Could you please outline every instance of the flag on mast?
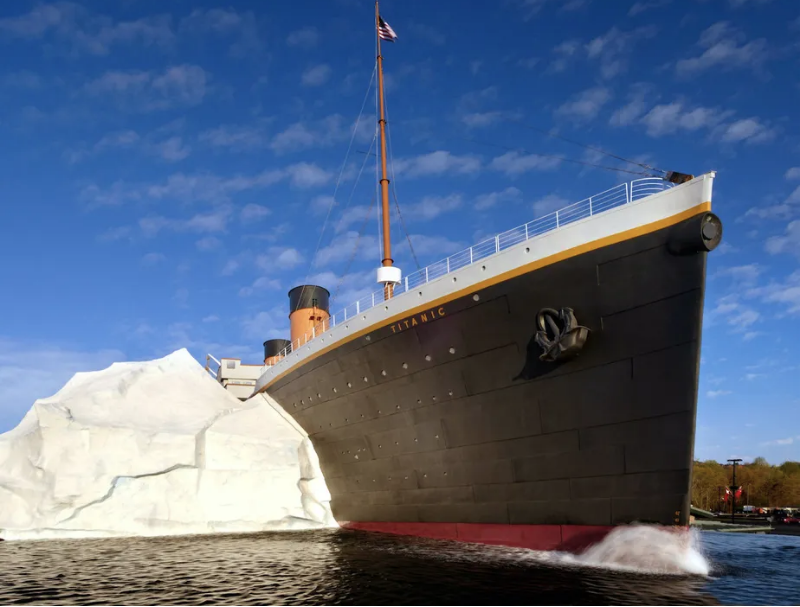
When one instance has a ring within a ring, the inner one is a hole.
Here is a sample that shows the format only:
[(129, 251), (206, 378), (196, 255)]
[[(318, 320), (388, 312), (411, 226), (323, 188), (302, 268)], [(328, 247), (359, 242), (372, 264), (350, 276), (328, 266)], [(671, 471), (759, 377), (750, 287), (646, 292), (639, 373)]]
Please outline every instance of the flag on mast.
[(386, 41), (393, 42), (397, 39), (397, 35), (391, 27), (383, 18), (379, 16), (378, 19), (378, 32), (380, 39)]

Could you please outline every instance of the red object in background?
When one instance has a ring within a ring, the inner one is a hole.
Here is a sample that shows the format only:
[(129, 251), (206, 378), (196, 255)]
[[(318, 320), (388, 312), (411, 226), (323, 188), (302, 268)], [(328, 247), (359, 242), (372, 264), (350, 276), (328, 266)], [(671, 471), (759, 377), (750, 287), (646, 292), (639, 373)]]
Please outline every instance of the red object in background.
[[(725, 489), (725, 493), (723, 496), (723, 501), (727, 503), (730, 495), (731, 495), (731, 491), (730, 487), (726, 487)], [(742, 492), (742, 486), (740, 486), (736, 489), (735, 493), (735, 497), (737, 500), (741, 498)]]

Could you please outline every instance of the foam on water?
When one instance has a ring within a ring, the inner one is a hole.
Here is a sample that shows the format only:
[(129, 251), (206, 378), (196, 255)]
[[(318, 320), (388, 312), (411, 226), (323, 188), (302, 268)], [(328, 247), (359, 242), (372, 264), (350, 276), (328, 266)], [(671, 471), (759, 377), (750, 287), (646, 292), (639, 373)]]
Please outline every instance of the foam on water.
[(626, 525), (617, 527), (601, 541), (579, 554), (554, 551), (540, 551), (502, 546), (463, 543), (458, 551), (440, 551), (442, 540), (431, 540), (432, 544), (414, 542), (407, 545), (392, 545), (391, 550), (395, 552), (425, 553), (438, 558), (485, 562), (488, 556), (489, 561), (534, 562), (557, 567), (590, 567), (594, 569), (605, 569), (644, 574), (685, 576), (690, 575), (708, 576), (712, 568), (700, 549), (699, 532), (652, 525)]
[(707, 576), (710, 572), (710, 564), (700, 551), (699, 538), (694, 530), (687, 531), (649, 525), (630, 525), (617, 527), (600, 542), (579, 555), (572, 557), (564, 555), (565, 560), (587, 565), (642, 572), (647, 573), (683, 575), (687, 574)]

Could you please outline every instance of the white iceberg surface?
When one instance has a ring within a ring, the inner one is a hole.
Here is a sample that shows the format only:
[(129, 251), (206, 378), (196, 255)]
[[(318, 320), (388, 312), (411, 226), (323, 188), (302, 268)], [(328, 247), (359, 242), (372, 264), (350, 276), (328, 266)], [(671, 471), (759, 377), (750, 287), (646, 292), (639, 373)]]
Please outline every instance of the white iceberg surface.
[(16, 428), (0, 436), (0, 539), (172, 535), (336, 526), (329, 507), (330, 498), (312, 445), (302, 429), (269, 397), (259, 395), (242, 403), (214, 381), (184, 348), (161, 359), (143, 362), (117, 363), (102, 371), (76, 374), (55, 396), (37, 400)]

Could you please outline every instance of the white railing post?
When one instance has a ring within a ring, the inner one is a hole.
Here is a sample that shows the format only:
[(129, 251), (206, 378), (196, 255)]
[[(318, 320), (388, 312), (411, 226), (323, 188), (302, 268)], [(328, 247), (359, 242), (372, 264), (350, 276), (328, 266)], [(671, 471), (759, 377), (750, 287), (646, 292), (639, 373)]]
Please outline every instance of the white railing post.
[(593, 214), (593, 208), (592, 201), (592, 197), (589, 198), (589, 202), (590, 216), (594, 215)]
[(500, 249), (499, 246), (499, 236), (498, 234), (495, 238), (495, 245), (496, 253), (498, 253)]
[(471, 247), (469, 248), (470, 256), (470, 266), (473, 262), (473, 247)]
[(372, 306), (370, 307), (374, 307), (375, 305), (375, 292), (373, 292), (372, 295)]
[(447, 271), (446, 273), (450, 274), (450, 258), (448, 257), (446, 261)]
[(556, 220), (556, 226), (558, 229), (559, 225), (559, 213), (557, 210), (555, 214)]
[(425, 284), (427, 284), (429, 279), (428, 278), (429, 274), (428, 271), (428, 267), (426, 267), (425, 270)]
[(405, 291), (408, 292), (408, 276), (406, 276), (405, 279)]
[(632, 198), (633, 182), (629, 182), (631, 183), (625, 183), (625, 185), (626, 203), (630, 203), (632, 202)]
[(360, 312), (360, 300), (357, 300), (356, 303), (356, 314), (359, 314)]
[(528, 225), (526, 222), (525, 227), (525, 238), (526, 242), (529, 238), (528, 231)]

